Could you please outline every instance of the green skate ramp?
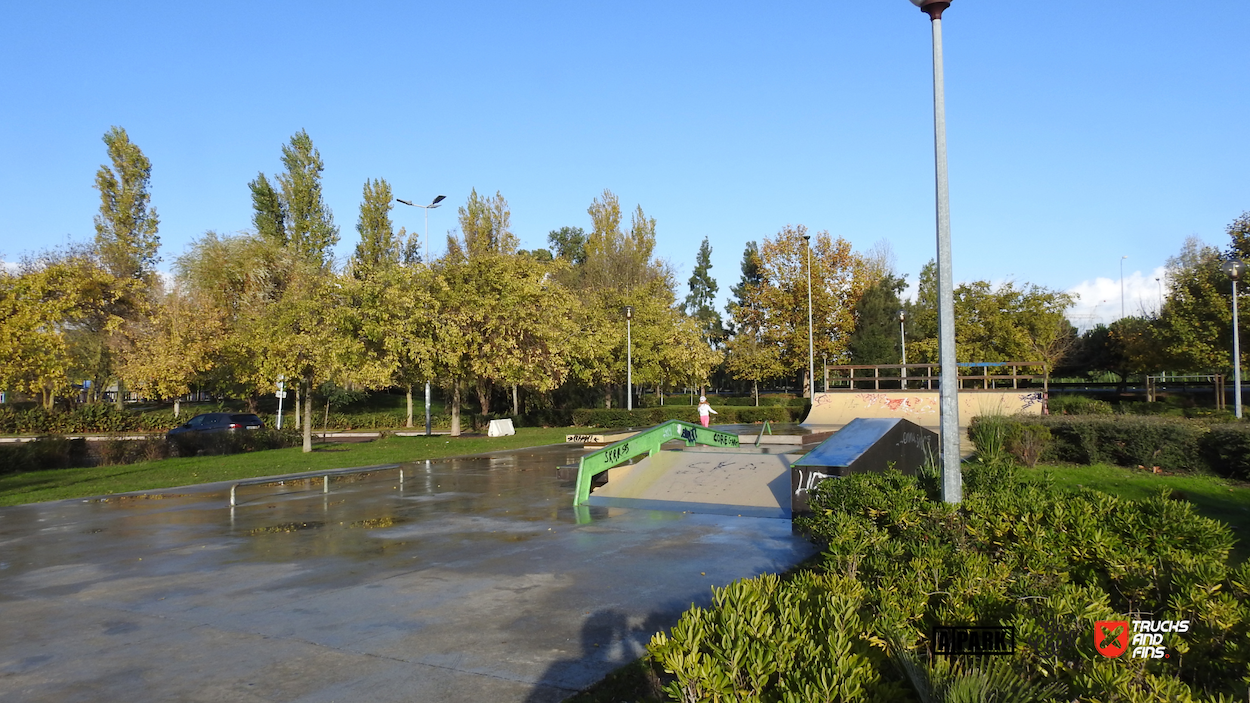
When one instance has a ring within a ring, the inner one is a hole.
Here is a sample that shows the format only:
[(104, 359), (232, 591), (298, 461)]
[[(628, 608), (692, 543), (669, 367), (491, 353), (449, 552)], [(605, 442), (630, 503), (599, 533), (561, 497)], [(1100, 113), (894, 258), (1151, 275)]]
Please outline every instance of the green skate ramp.
[(610, 472), (608, 482), (592, 492), (585, 505), (772, 518), (789, 518), (791, 514), (790, 487), (790, 465), (799, 455), (740, 453), (723, 453), (703, 451), (661, 451), (632, 466), (617, 467)]

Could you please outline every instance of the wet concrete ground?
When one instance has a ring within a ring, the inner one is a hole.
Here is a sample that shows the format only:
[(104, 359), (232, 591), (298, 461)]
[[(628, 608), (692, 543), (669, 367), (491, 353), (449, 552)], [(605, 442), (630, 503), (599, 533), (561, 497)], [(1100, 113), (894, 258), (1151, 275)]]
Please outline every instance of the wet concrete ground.
[(575, 461), (581, 451), (562, 446), (408, 465), (402, 489), (395, 470), (332, 481), (328, 496), (317, 482), (239, 488), (239, 507), (228, 508), (228, 484), (172, 489), (157, 497), (67, 501), (0, 509), (0, 701), (371, 701), (558, 701), (639, 655), (654, 631), (670, 626), (691, 603), (709, 604), (711, 586), (791, 566), (813, 551), (783, 520), (601, 508), (578, 514), (571, 505), (572, 486), (555, 478), (554, 466)]

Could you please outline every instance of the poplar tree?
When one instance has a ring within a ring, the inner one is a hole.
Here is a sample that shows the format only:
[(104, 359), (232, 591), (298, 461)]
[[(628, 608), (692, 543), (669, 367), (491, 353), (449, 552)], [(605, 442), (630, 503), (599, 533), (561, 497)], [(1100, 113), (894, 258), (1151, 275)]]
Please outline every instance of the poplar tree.
[(151, 163), (136, 144), (131, 142), (124, 128), (113, 125), (103, 138), (112, 165), (101, 165), (96, 176), (95, 187), (100, 193), (101, 200), (99, 213), (95, 218), (96, 248), (107, 271), (119, 279), (151, 279), (158, 259), (159, 238), (158, 234), (159, 220), (156, 210), (150, 207), (149, 183), (151, 172)]
[(355, 250), (352, 269), (357, 278), (362, 278), (380, 268), (386, 268), (398, 264), (402, 256), (402, 242), (398, 241), (389, 215), (393, 205), (393, 194), (389, 184), (385, 179), (365, 181), (358, 222), (356, 227), (361, 239)]

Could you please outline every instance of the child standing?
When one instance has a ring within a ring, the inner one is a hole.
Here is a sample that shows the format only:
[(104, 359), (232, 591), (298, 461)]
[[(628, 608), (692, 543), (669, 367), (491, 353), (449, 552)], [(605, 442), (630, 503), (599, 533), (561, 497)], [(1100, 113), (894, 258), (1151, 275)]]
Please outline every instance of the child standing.
[(710, 414), (719, 414), (715, 410), (711, 408), (705, 396), (700, 396), (700, 403), (698, 406), (698, 411), (701, 424), (705, 428), (709, 426)]

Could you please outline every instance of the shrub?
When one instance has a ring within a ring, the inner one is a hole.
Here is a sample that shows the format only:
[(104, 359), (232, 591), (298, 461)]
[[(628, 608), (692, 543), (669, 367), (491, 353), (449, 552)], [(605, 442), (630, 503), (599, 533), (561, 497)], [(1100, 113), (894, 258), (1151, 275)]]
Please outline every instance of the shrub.
[(1212, 471), (1220, 475), (1241, 480), (1250, 480), (1250, 425), (1243, 423), (1215, 425), (1200, 441), (1201, 454)]
[[(969, 692), (958, 700), (1191, 700), (1199, 696), (1244, 696), (1250, 670), (1250, 562), (1234, 569), (1227, 563), (1234, 537), (1224, 524), (1197, 515), (1189, 503), (1170, 499), (1166, 492), (1138, 502), (1088, 490), (1070, 493), (1046, 483), (999, 483), (968, 491), (958, 507), (931, 500), (917, 477), (890, 472), (826, 480), (811, 495), (812, 516), (795, 522), (826, 549), (817, 563), (788, 580), (766, 575), (716, 590), (711, 609), (691, 608), (668, 636), (656, 635), (648, 649), (650, 660), (674, 677), (665, 689), (674, 700), (897, 700), (915, 697), (925, 700), (955, 700), (954, 690)], [(1188, 634), (1163, 636), (1173, 659), (1105, 658), (1094, 650), (1095, 620), (1190, 619)], [(1013, 625), (1017, 634), (1016, 656), (988, 661), (946, 662), (927, 654), (928, 634), (937, 625)]]
[(1055, 415), (1110, 415), (1114, 412), (1111, 403), (1085, 396), (1075, 395), (1052, 395), (1047, 402), (1047, 407), (1050, 414)]

